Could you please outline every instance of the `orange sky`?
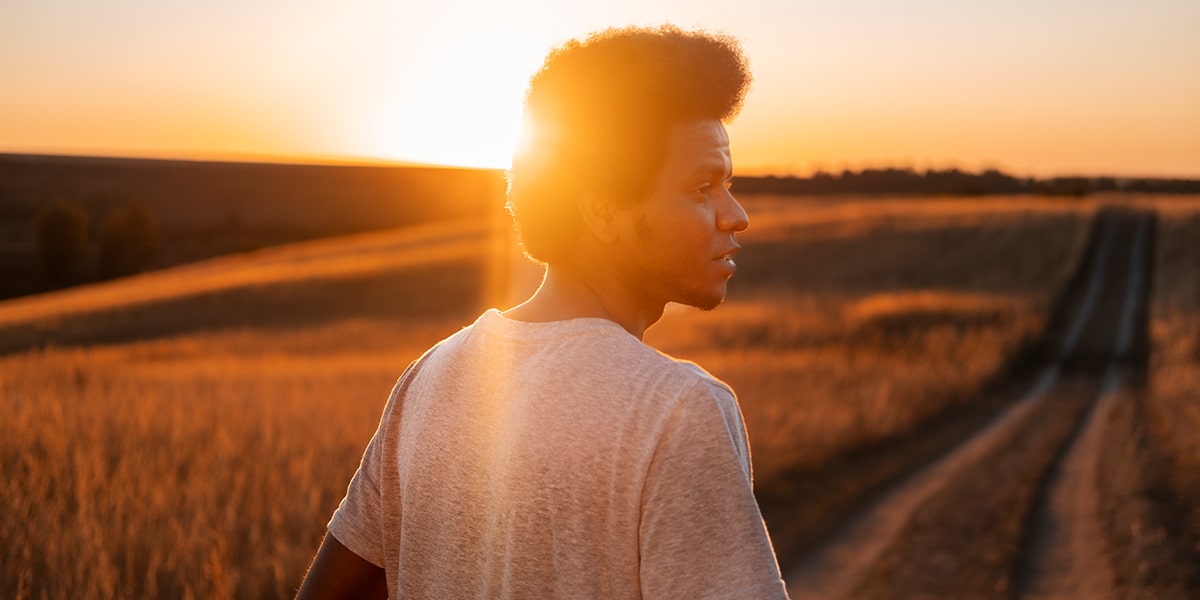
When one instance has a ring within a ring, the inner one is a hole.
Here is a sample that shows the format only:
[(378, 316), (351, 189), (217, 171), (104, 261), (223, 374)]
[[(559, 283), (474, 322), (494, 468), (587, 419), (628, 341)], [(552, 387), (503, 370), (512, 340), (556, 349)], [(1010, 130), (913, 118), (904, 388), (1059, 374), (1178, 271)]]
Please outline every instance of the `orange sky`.
[(848, 0), (705, 2), (682, 0), (614, 0), (582, 8), (556, 3), (413, 2), (370, 0), (164, 2), (160, 0), (46, 0), (0, 5), (0, 151), (211, 158), (337, 157), (503, 167), (518, 133), (523, 85), (551, 45), (608, 25), (664, 23), (726, 31), (742, 40), (757, 78), (743, 114), (730, 130), (736, 169), (742, 173), (795, 173), (881, 166), (999, 168), (1021, 175), (1098, 174), (1200, 177), (1200, 3), (1193, 0), (968, 2), (949, 0)]

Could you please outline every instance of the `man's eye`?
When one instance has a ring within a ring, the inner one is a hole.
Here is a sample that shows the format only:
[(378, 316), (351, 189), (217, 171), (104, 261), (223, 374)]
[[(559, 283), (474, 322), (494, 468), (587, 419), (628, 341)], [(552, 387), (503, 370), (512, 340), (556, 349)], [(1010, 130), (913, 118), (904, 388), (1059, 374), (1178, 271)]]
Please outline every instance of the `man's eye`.
[(710, 192), (713, 186), (709, 183), (705, 183), (694, 189), (699, 194), (707, 196)]

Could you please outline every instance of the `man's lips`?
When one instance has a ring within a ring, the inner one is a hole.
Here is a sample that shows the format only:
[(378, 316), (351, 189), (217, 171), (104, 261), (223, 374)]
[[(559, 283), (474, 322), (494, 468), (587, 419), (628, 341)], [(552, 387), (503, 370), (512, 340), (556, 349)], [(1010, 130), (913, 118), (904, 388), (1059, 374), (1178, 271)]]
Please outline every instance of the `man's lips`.
[(731, 271), (736, 269), (736, 264), (732, 258), (740, 251), (740, 246), (735, 245), (714, 257), (714, 261), (720, 262), (728, 266)]

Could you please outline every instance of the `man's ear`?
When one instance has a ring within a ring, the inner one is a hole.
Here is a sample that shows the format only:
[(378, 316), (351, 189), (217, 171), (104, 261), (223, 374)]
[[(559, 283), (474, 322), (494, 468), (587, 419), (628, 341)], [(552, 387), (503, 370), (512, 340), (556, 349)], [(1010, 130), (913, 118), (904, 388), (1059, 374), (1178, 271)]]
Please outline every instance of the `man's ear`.
[(620, 237), (620, 209), (612, 199), (604, 195), (587, 193), (580, 195), (577, 201), (581, 217), (586, 229), (603, 245), (608, 245), (617, 241)]

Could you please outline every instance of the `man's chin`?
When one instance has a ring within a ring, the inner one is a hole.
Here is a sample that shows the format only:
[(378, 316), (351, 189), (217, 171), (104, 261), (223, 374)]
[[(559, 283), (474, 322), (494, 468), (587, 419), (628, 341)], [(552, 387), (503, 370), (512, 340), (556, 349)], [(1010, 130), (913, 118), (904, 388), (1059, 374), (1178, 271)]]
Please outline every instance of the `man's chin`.
[(721, 305), (725, 300), (725, 293), (708, 295), (697, 294), (685, 299), (680, 299), (679, 303), (699, 309), (703, 311), (710, 311)]

